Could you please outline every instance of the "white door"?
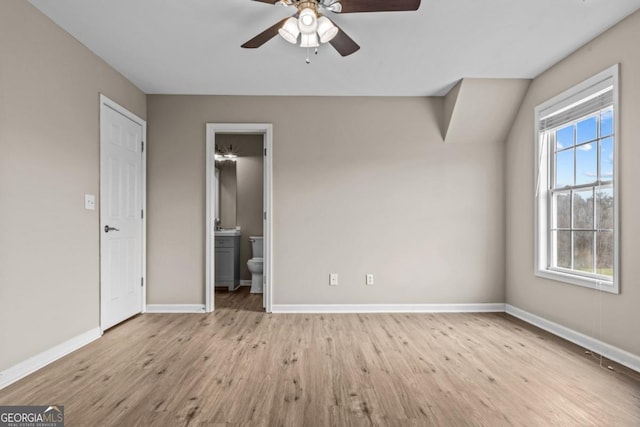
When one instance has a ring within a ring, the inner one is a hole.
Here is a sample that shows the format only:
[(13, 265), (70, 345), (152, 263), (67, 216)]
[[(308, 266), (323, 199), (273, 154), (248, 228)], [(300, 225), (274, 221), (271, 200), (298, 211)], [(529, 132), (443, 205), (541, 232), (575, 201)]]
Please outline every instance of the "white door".
[(142, 212), (142, 155), (143, 131), (141, 125), (105, 104), (101, 104), (100, 184), (101, 312), (101, 326), (104, 330), (142, 311), (143, 303), (142, 262), (142, 237), (143, 233)]

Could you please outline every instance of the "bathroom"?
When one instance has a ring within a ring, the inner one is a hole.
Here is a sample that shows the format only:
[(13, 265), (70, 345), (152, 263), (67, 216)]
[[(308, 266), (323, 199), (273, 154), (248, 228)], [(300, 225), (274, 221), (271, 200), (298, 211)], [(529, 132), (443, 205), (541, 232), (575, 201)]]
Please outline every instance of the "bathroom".
[(263, 134), (215, 133), (215, 183), (216, 189), (214, 221), (215, 227), (215, 285), (217, 292), (225, 289), (231, 292), (235, 291), (241, 286), (250, 286), (250, 292), (261, 294), (263, 290), (263, 229), (264, 171)]

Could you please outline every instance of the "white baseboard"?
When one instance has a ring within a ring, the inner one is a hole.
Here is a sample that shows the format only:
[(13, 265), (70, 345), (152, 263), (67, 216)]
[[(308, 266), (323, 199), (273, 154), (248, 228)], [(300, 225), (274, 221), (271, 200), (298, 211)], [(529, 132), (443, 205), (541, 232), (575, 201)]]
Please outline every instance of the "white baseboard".
[(241, 279), (240, 281), (240, 285), (241, 287), (245, 287), (249, 286), (249, 288), (252, 284), (252, 280)]
[(564, 339), (587, 349), (638, 372), (640, 372), (640, 357), (624, 350), (606, 343), (599, 340), (553, 322), (508, 304), (506, 304), (506, 313), (549, 332)]
[(146, 313), (205, 313), (205, 304), (146, 304)]
[(92, 342), (97, 339), (102, 335), (99, 327), (96, 327), (38, 354), (27, 359), (3, 371), (0, 371), (0, 390), (55, 361)]
[(484, 312), (505, 312), (505, 304), (501, 303), (482, 303), (478, 304), (272, 304), (272, 313), (461, 313)]

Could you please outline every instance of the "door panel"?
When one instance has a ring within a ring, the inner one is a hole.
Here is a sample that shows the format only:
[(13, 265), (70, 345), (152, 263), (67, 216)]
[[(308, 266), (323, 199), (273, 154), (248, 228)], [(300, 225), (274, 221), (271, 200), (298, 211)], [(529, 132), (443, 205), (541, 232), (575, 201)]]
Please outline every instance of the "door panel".
[(142, 126), (109, 107), (103, 104), (101, 118), (101, 196), (100, 200), (101, 266), (101, 325), (104, 330), (142, 311), (142, 207)]

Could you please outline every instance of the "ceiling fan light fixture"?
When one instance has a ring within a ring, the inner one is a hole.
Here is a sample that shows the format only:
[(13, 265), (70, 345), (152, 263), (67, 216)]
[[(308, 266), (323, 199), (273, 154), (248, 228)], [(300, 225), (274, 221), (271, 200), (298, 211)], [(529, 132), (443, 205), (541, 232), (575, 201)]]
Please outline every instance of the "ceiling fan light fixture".
[(332, 40), (338, 33), (338, 29), (329, 19), (322, 15), (318, 20), (318, 28), (317, 30), (321, 43), (326, 43)]
[(325, 6), (325, 9), (332, 12), (337, 13), (343, 12), (342, 11), (342, 5), (341, 3), (336, 1), (336, 2), (333, 3)]
[(298, 27), (301, 33), (308, 35), (315, 34), (318, 28), (318, 19), (316, 13), (313, 9), (309, 8), (305, 8), (300, 12), (298, 22)]
[(294, 44), (297, 42), (298, 36), (300, 33), (298, 26), (298, 20), (294, 17), (290, 17), (285, 23), (277, 32), (288, 42)]
[(317, 33), (313, 32), (315, 33), (309, 34), (302, 34), (300, 47), (307, 48), (314, 48), (319, 46)]

